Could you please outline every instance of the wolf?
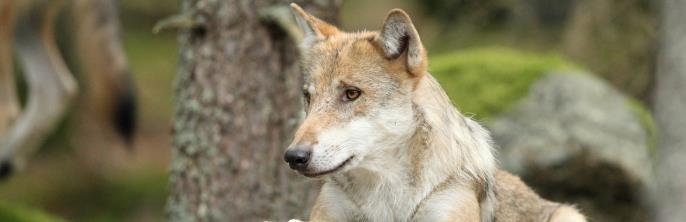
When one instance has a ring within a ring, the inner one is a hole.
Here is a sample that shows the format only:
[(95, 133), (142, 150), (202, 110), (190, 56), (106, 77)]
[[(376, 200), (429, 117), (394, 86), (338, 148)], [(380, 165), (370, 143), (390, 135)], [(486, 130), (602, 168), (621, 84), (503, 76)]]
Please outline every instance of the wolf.
[(380, 31), (345, 32), (307, 13), (296, 4), (290, 4), (298, 25), (305, 33), (299, 47), (304, 78), (303, 95), (306, 115), (283, 157), (290, 167), (305, 176), (325, 180), (310, 216), (310, 221), (451, 221), (512, 222), (519, 221), (582, 222), (587, 220), (573, 206), (552, 202), (541, 198), (516, 177), (497, 168), (492, 141), (487, 130), (474, 120), (461, 114), (453, 105), (441, 86), (427, 71), (427, 56), (417, 31), (407, 13), (396, 8), (389, 12)]

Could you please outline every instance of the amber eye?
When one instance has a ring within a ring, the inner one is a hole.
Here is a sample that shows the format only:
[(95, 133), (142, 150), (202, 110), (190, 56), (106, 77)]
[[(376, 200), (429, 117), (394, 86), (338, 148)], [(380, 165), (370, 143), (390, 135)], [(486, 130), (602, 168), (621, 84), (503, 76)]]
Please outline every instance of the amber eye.
[(349, 101), (353, 101), (358, 98), (361, 94), (362, 93), (361, 90), (355, 87), (351, 87), (346, 89), (345, 90), (342, 100), (347, 102)]

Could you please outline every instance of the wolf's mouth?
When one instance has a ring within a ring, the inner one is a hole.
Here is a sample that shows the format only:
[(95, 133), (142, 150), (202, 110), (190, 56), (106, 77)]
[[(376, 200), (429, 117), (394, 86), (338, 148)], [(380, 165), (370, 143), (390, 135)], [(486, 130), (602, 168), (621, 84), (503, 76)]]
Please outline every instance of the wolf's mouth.
[(321, 172), (311, 173), (307, 172), (303, 172), (303, 175), (309, 177), (316, 177), (331, 173), (335, 172), (341, 169), (353, 160), (354, 156), (355, 155), (351, 156), (340, 164), (332, 169), (323, 171)]

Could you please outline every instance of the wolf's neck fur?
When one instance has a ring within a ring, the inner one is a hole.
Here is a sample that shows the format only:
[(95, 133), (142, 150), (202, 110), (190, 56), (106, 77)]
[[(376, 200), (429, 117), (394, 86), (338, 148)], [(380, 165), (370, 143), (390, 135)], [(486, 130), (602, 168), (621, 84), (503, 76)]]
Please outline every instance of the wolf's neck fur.
[(427, 138), (430, 143), (426, 145), (430, 152), (426, 152), (423, 156), (426, 167), (425, 174), (455, 175), (464, 180), (484, 183), (491, 179), (495, 173), (495, 160), (493, 154), (491, 138), (487, 130), (473, 120), (464, 116), (456, 109), (447, 95), (435, 79), (428, 73), (416, 88), (414, 101), (429, 128)]
[(438, 83), (431, 75), (427, 74), (419, 83), (414, 93), (413, 105), (417, 121), (416, 133), (406, 142), (393, 153), (388, 153), (386, 158), (376, 158), (357, 168), (331, 178), (330, 182), (339, 185), (352, 201), (364, 212), (363, 208), (367, 209), (369, 215), (362, 215), (372, 220), (383, 218), (397, 220), (409, 220), (425, 198), (440, 184), (450, 181), (465, 186), (473, 186), (480, 203), (482, 222), (491, 221), (495, 202), (491, 188), (494, 184), (495, 165), (490, 136), (484, 128), (474, 121), (460, 114)]

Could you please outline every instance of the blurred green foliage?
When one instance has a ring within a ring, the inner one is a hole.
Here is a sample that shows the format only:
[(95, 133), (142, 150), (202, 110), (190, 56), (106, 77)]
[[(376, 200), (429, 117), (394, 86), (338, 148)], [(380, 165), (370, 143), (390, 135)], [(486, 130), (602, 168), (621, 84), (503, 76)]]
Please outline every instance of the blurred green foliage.
[(423, 0), (418, 3), (427, 15), (438, 19), (444, 22), (454, 22), (457, 20), (468, 20), (471, 22), (477, 22), (481, 25), (489, 26), (494, 25), (501, 25), (511, 19), (513, 13), (511, 9), (515, 2), (504, 0)]
[[(63, 157), (38, 165), (33, 164), (30, 175), (23, 173), (2, 184), (0, 192), (4, 202), (0, 202), (0, 221), (34, 221), (39, 222), (56, 220), (41, 220), (30, 218), (23, 220), (5, 220), (4, 217), (23, 217), (23, 212), (33, 212), (37, 215), (42, 215), (36, 210), (31, 211), (23, 210), (22, 205), (43, 209), (51, 213), (73, 221), (113, 222), (122, 221), (162, 221), (164, 204), (167, 193), (167, 177), (166, 173), (148, 169), (140, 169), (134, 172), (111, 174), (103, 174), (96, 170), (84, 168), (83, 163), (73, 162), (67, 164), (68, 156), (59, 155)], [(49, 169), (59, 169), (61, 173), (56, 173)]]
[(39, 210), (33, 209), (28, 207), (22, 206), (12, 203), (0, 202), (0, 221), (7, 222), (63, 222), (64, 220), (45, 213)]
[(438, 55), (430, 57), (430, 71), (438, 80), (451, 98), (464, 114), (474, 114), (477, 119), (487, 120), (506, 110), (513, 104), (528, 93), (529, 86), (547, 72), (560, 70), (579, 69), (555, 54), (540, 54), (520, 52), (512, 49), (492, 47), (462, 50), (452, 53)]
[(153, 22), (147, 25), (138, 27), (130, 27), (127, 31), (123, 33), (124, 45), (134, 76), (138, 89), (139, 95), (141, 102), (141, 120), (144, 126), (158, 126), (162, 125), (166, 128), (167, 123), (171, 118), (171, 111), (173, 106), (172, 93), (173, 95), (172, 85), (173, 79), (176, 73), (177, 49), (176, 45), (175, 32), (167, 32), (156, 35), (151, 34), (151, 29)]

